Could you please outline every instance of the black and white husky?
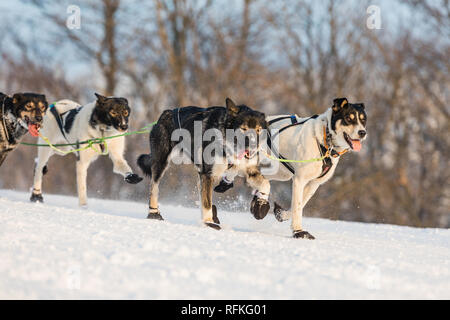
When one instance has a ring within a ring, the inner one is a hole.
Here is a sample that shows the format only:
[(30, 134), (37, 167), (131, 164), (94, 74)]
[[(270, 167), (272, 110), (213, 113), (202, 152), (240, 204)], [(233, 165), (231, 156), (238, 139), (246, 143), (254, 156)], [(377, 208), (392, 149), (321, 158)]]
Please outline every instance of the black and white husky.
[[(278, 115), (266, 117), (271, 134), (268, 138), (267, 143), (272, 158), (294, 160), (308, 160), (324, 158), (322, 160), (306, 162), (284, 162), (278, 163), (278, 160), (266, 159), (276, 170), (262, 170), (264, 177), (269, 180), (287, 181), (292, 180), (292, 187), (291, 210), (283, 210), (276, 202), (274, 208), (275, 217), (281, 222), (287, 220), (292, 217), (292, 228), (294, 238), (315, 239), (312, 235), (303, 229), (302, 219), (303, 209), (319, 187), (333, 176), (341, 155), (350, 150), (359, 152), (361, 148), (361, 141), (366, 138), (366, 114), (364, 104), (352, 104), (345, 98), (339, 98), (333, 100), (333, 106), (322, 114), (306, 118), (301, 118), (296, 115)], [(229, 181), (233, 179), (232, 175), (228, 177)]]
[(296, 116), (272, 116), (267, 118), (271, 130), (276, 129), (280, 131), (277, 135), (279, 150), (272, 150), (272, 155), (279, 158), (304, 160), (318, 158), (328, 155), (324, 160), (305, 163), (283, 163), (277, 173), (273, 175), (265, 176), (269, 180), (293, 181), (292, 190), (291, 209), (287, 212), (275, 203), (274, 214), (280, 222), (292, 218), (292, 230), (295, 238), (315, 239), (312, 235), (303, 230), (302, 217), (304, 207), (317, 190), (319, 186), (329, 180), (333, 175), (341, 155), (350, 150), (358, 152), (361, 150), (361, 143), (366, 137), (366, 114), (364, 104), (350, 104), (346, 98), (339, 98), (333, 100), (333, 106), (322, 114), (308, 118), (300, 118)]
[[(40, 133), (53, 144), (79, 143), (91, 139), (108, 137), (126, 132), (130, 113), (127, 99), (118, 97), (105, 97), (96, 93), (97, 100), (83, 106), (71, 100), (61, 100), (51, 105), (43, 120), (43, 127)], [(114, 165), (114, 172), (122, 175), (127, 183), (136, 184), (143, 179), (133, 172), (123, 156), (125, 148), (125, 136), (105, 140), (106, 145), (93, 144), (94, 150), (90, 148), (77, 152), (76, 170), (79, 205), (84, 207), (87, 203), (86, 179), (88, 167), (103, 151), (107, 151)], [(43, 202), (42, 191), (42, 177), (47, 171), (47, 163), (52, 154), (65, 155), (67, 154), (56, 151), (49, 147), (39, 147), (34, 174), (34, 183), (30, 201), (35, 202)], [(57, 148), (65, 152), (78, 148), (74, 146), (63, 146)], [(41, 137), (38, 143), (46, 144)], [(79, 145), (80, 148), (86, 145)]]
[(232, 100), (226, 98), (226, 107), (211, 107), (207, 108), (187, 107), (164, 111), (150, 133), (150, 154), (141, 155), (138, 160), (138, 165), (151, 179), (148, 219), (163, 220), (158, 207), (158, 191), (160, 181), (171, 159), (180, 154), (176, 152), (182, 146), (182, 154), (187, 155), (190, 163), (194, 163), (199, 173), (199, 187), (201, 204), (202, 220), (204, 224), (215, 229), (220, 229), (220, 222), (217, 216), (217, 209), (212, 203), (212, 193), (214, 184), (216, 191), (223, 192), (232, 186), (232, 182), (223, 182), (217, 185), (221, 177), (226, 175), (227, 171), (231, 171), (236, 175), (244, 176), (247, 182), (254, 190), (258, 190), (257, 199), (252, 202), (251, 211), (256, 217), (266, 215), (269, 209), (267, 198), (270, 191), (270, 183), (263, 178), (258, 168), (258, 159), (259, 143), (264, 132), (267, 127), (264, 114), (243, 105), (236, 106)]

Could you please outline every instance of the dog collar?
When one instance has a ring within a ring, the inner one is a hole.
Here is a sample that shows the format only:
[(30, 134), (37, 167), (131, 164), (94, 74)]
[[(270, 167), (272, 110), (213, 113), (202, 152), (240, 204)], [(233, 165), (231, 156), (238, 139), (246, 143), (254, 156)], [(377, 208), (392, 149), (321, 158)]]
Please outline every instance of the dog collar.
[(329, 133), (328, 126), (324, 126), (323, 129), (323, 140), (324, 142), (323, 147), (324, 147), (326, 151), (325, 155), (331, 156), (335, 158), (336, 158), (348, 152), (348, 149), (345, 149), (339, 152), (335, 151), (332, 145), (331, 140), (331, 134)]

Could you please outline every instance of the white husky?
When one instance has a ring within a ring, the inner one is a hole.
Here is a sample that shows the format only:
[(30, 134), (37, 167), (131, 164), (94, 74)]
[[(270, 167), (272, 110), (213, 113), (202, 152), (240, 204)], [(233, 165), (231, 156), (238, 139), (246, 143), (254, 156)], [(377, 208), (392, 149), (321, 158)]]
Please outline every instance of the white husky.
[[(130, 113), (128, 102), (125, 98), (111, 97), (106, 97), (96, 94), (97, 100), (84, 106), (70, 100), (62, 100), (51, 105), (43, 120), (43, 127), (40, 132), (42, 136), (47, 137), (52, 144), (78, 143), (91, 139), (107, 137), (124, 133), (128, 128), (128, 120)], [(123, 156), (125, 145), (125, 137), (121, 137), (105, 140), (105, 144), (94, 144), (95, 151), (91, 148), (77, 152), (77, 159), (76, 168), (79, 205), (84, 207), (87, 203), (87, 195), (86, 184), (87, 170), (91, 162), (95, 160), (101, 154), (108, 152), (114, 166), (114, 172), (122, 175), (127, 182), (134, 184), (139, 182), (143, 179), (133, 172)], [(56, 151), (49, 147), (39, 147), (34, 174), (34, 183), (30, 201), (35, 202), (43, 202), (42, 191), (42, 177), (47, 171), (47, 163), (50, 157), (55, 153), (63, 156), (68, 154)], [(78, 149), (76, 145), (57, 147), (65, 152), (75, 149)], [(38, 143), (45, 143), (41, 136)], [(79, 148), (83, 148), (85, 145), (79, 145)]]

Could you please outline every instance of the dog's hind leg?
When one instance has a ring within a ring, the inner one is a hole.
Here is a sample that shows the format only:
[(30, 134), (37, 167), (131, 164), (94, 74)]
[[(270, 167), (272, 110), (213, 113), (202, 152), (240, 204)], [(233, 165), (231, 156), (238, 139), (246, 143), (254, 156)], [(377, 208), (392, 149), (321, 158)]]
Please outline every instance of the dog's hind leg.
[[(149, 212), (147, 218), (157, 220), (164, 220), (160, 213), (159, 208), (158, 202), (159, 192), (159, 184), (162, 177), (164, 173), (168, 166), (168, 159), (170, 154), (170, 150), (164, 150), (158, 149), (155, 145), (152, 150), (158, 150), (150, 155), (146, 155), (145, 157), (149, 157), (146, 161), (150, 161), (150, 169), (149, 171), (147, 167), (147, 172), (150, 171), (151, 176), (150, 190), (149, 201)], [(139, 161), (143, 161), (143, 157), (141, 156)]]
[(91, 162), (99, 156), (92, 150), (89, 149), (87, 150), (80, 151), (79, 158), (76, 163), (77, 187), (79, 202), (79, 206), (83, 207), (87, 207), (87, 186), (86, 182), (87, 178), (87, 171), (89, 166)]
[[(43, 202), (42, 189), (42, 180), (43, 176), (47, 171), (47, 163), (49, 159), (53, 154), (53, 150), (49, 148), (42, 147), (38, 149), (38, 157), (37, 157), (34, 169), (34, 177), (33, 188), (32, 193), (30, 199), (31, 202)], [(37, 143), (41, 143), (40, 139)]]
[(201, 203), (202, 220), (205, 225), (214, 229), (219, 230), (221, 229), (219, 220), (217, 216), (217, 209), (212, 203), (212, 195), (213, 179), (210, 174), (205, 174), (201, 173), (199, 176), (199, 184)]
[(254, 217), (259, 220), (264, 218), (267, 214), (270, 208), (270, 205), (268, 199), (270, 192), (270, 183), (261, 173), (259, 169), (255, 166), (256, 167), (249, 167), (246, 172), (246, 180), (248, 185), (254, 189), (253, 193), (254, 195), (251, 204), (250, 210)]

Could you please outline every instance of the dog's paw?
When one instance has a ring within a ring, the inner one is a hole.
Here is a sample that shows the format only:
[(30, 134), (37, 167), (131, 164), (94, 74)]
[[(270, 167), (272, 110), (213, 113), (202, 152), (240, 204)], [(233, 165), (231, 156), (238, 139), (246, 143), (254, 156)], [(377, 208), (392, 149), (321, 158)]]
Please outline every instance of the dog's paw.
[(283, 222), (289, 219), (289, 212), (282, 208), (278, 203), (274, 202), (274, 210), (273, 212), (277, 221), (282, 222)]
[(125, 177), (125, 181), (128, 183), (132, 184), (136, 184), (142, 181), (144, 179), (137, 174), (131, 173)]
[(161, 221), (165, 221), (164, 220), (160, 213), (149, 213), (147, 217), (147, 219), (157, 220)]
[(219, 184), (214, 189), (215, 192), (219, 193), (223, 193), (225, 192), (234, 186), (233, 182), (229, 183), (223, 179), (222, 179)]
[(33, 193), (32, 194), (30, 198), (30, 201), (36, 203), (42, 203), (44, 202), (43, 197), (41, 193), (37, 194)]
[(310, 232), (300, 230), (298, 231), (294, 231), (293, 234), (293, 238), (300, 238), (304, 239), (313, 240), (316, 238), (309, 233)]
[(204, 222), (205, 226), (212, 228), (216, 230), (221, 230), (221, 229), (220, 225), (212, 222)]
[(267, 214), (270, 208), (270, 205), (267, 199), (260, 198), (255, 195), (252, 200), (250, 210), (256, 219), (260, 220), (264, 218)]
[(164, 220), (161, 214), (160, 213), (159, 208), (149, 208), (149, 212), (147, 218), (148, 219), (163, 221)]

